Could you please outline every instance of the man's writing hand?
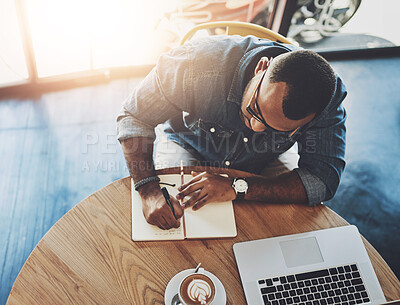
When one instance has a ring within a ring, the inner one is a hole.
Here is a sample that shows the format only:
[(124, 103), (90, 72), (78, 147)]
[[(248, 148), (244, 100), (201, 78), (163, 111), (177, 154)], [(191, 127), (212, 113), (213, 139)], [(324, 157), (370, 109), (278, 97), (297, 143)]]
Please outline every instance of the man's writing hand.
[(159, 187), (153, 189), (152, 194), (142, 198), (143, 206), (142, 204), (143, 212), (144, 216), (147, 222), (160, 228), (164, 230), (173, 228), (177, 228), (181, 225), (179, 220), (183, 215), (183, 209), (178, 201), (172, 196), (169, 197), (174, 208), (175, 218), (171, 209), (166, 202), (164, 197)]
[(233, 200), (237, 197), (232, 186), (232, 178), (226, 177), (216, 174), (212, 174), (205, 172), (200, 173), (196, 172), (192, 172), (193, 179), (179, 188), (180, 193), (177, 194), (177, 199), (182, 199), (187, 196), (191, 197), (182, 205), (185, 208), (192, 206), (193, 210), (197, 210), (209, 203), (216, 202), (221, 202)]

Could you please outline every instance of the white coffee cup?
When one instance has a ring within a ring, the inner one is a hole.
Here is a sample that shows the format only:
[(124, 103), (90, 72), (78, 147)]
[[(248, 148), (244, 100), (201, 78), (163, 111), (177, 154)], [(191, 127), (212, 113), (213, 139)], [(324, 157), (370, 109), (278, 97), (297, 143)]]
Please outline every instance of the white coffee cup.
[(214, 303), (216, 292), (216, 286), (213, 280), (208, 276), (204, 273), (204, 269), (202, 268), (196, 273), (191, 273), (184, 278), (180, 283), (178, 293), (179, 299), (183, 305), (211, 305)]

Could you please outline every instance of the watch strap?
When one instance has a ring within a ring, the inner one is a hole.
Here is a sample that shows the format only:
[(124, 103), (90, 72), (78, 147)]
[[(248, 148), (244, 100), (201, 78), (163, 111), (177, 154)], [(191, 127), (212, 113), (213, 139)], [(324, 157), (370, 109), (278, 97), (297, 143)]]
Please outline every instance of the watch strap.
[(244, 192), (236, 192), (236, 199), (239, 200), (243, 200), (245, 196), (246, 193)]

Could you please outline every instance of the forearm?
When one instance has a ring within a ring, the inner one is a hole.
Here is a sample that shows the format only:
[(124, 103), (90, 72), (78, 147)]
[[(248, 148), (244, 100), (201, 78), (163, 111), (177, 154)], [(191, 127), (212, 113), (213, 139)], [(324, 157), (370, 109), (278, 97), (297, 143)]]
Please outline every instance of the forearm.
[[(134, 137), (121, 141), (121, 144), (130, 174), (134, 181), (137, 182), (143, 179), (148, 177), (155, 176), (156, 172), (154, 167), (153, 156), (153, 148), (154, 142), (153, 138)], [(159, 184), (156, 182), (150, 182), (139, 189), (140, 195), (146, 197), (154, 192), (155, 188), (159, 190)]]
[(275, 178), (268, 178), (253, 177), (247, 178), (249, 188), (245, 196), (245, 200), (249, 200), (262, 201), (270, 203), (290, 203), (307, 204), (308, 202), (306, 191), (301, 180), (296, 172), (293, 171), (283, 174)]
[[(147, 222), (157, 226), (162, 229), (178, 228), (181, 224), (178, 220), (183, 214), (182, 208), (177, 200), (172, 197), (170, 198), (174, 209), (172, 209), (167, 205), (160, 189), (159, 183), (155, 181), (146, 184), (140, 187), (138, 191), (142, 199), (143, 214)], [(136, 182), (148, 177), (155, 176), (156, 172), (154, 168), (153, 155), (153, 148), (154, 142), (153, 138), (147, 138), (135, 137), (121, 141), (122, 148), (126, 159), (128, 168), (133, 179)], [(175, 214), (172, 212), (174, 210)]]

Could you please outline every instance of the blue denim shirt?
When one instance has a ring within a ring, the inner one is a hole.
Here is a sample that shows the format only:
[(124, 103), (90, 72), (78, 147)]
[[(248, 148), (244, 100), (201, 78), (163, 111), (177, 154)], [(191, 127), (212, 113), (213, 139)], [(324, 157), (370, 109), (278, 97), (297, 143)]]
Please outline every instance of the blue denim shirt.
[(207, 161), (207, 164), (259, 173), (271, 162), (297, 142), (299, 147), (299, 165), (295, 170), (303, 182), (310, 204), (315, 204), (333, 197), (337, 189), (345, 163), (345, 125), (346, 113), (342, 104), (346, 91), (341, 79), (337, 77), (336, 89), (333, 98), (321, 114), (291, 135), (286, 132), (275, 132), (268, 130), (261, 132), (254, 132), (246, 127), (239, 115), (243, 92), (256, 63), (263, 56), (269, 57), (296, 50), (300, 48), (250, 36), (214, 36), (191, 41), (161, 56), (156, 66), (136, 88), (131, 95), (124, 103), (118, 118), (118, 137), (120, 141), (132, 137), (155, 137), (154, 127), (164, 122), (165, 131), (171, 139), (191, 152), (201, 161)]

